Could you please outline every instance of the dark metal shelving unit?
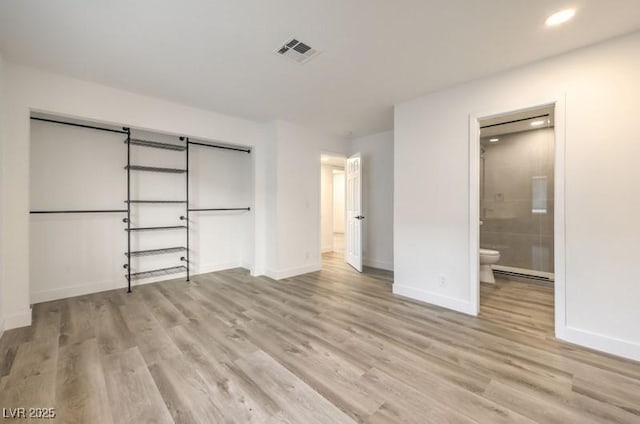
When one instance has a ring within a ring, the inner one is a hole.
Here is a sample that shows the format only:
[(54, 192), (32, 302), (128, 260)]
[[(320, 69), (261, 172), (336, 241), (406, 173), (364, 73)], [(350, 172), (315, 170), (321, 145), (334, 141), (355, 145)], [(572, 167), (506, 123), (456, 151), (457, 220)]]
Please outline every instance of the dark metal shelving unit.
[[(184, 251), (189, 255), (188, 243), (189, 237), (189, 229), (188, 225), (179, 225), (148, 227), (140, 227), (132, 228), (128, 219), (127, 221), (128, 245), (128, 249), (125, 254), (128, 263), (124, 266), (127, 271), (128, 290), (131, 291), (131, 281), (136, 280), (178, 273), (185, 271), (187, 272), (187, 281), (189, 281), (189, 267), (183, 265), (171, 267), (137, 272), (131, 274), (131, 258), (173, 253)], [(186, 247), (168, 247), (155, 249), (135, 251), (131, 251), (130, 244), (131, 236), (132, 232), (147, 231), (162, 231), (165, 230), (185, 230), (187, 241)], [(181, 152), (188, 149), (188, 143), (182, 145), (132, 138), (129, 135), (125, 142), (129, 150), (131, 145), (142, 147), (168, 150), (176, 152)], [(188, 160), (187, 158), (186, 169), (180, 169), (148, 166), (136, 165), (132, 165), (128, 160), (126, 168), (129, 182), (131, 171), (136, 171), (155, 172), (177, 174), (184, 174), (188, 182)], [(132, 205), (153, 204), (184, 204), (188, 206), (188, 190), (187, 193), (187, 200), (153, 200), (131, 199), (130, 185), (128, 185), (127, 198), (125, 201), (130, 211)], [(179, 139), (184, 142), (184, 136)]]
[[(124, 253), (128, 261), (123, 266), (127, 271), (125, 277), (128, 283), (126, 291), (131, 292), (131, 281), (148, 278), (186, 272), (186, 280), (190, 281), (190, 244), (189, 213), (205, 211), (250, 211), (251, 207), (231, 208), (189, 208), (189, 145), (249, 153), (251, 149), (193, 141), (186, 137), (178, 137), (183, 144), (175, 144), (142, 139), (132, 138), (130, 128), (115, 129), (38, 117), (31, 117), (32, 120), (109, 132), (126, 135), (125, 143), (127, 150), (127, 162), (124, 168), (127, 172), (127, 190), (126, 209), (42, 210), (29, 211), (33, 214), (82, 214), (105, 213), (126, 213), (126, 217), (122, 221), (126, 224), (127, 240), (127, 251)], [(154, 172), (176, 174), (185, 174), (185, 180), (186, 200), (153, 200), (131, 199), (131, 171)], [(185, 216), (180, 216), (180, 220), (185, 221), (185, 225), (179, 225), (148, 227), (131, 227), (131, 206), (141, 204), (185, 204)], [(186, 246), (176, 246), (161, 248), (135, 251), (131, 251), (131, 236), (133, 232), (147, 231), (178, 230), (182, 229), (186, 231)], [(185, 152), (185, 169), (157, 167), (131, 164), (131, 146), (162, 149), (178, 152)], [(185, 262), (185, 265), (135, 272), (131, 273), (131, 258), (176, 253), (185, 251), (185, 256), (180, 256), (180, 261)]]

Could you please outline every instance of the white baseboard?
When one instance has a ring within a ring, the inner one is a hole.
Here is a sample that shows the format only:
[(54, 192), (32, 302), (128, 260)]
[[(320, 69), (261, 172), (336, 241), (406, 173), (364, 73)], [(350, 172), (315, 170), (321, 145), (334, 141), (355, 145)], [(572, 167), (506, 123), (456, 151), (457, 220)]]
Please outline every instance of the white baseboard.
[(640, 343), (630, 341), (611, 337), (581, 329), (570, 327), (556, 329), (556, 336), (557, 338), (571, 343), (625, 358), (631, 359), (636, 361), (640, 361)]
[(231, 262), (219, 264), (205, 265), (199, 266), (192, 270), (191, 275), (196, 275), (226, 270), (236, 268), (248, 268), (244, 264), (239, 261), (235, 262)]
[(368, 258), (364, 258), (362, 263), (366, 266), (385, 270), (392, 271), (394, 270), (394, 266), (392, 261), (384, 261)]
[(248, 270), (250, 275), (253, 275), (254, 273), (254, 268), (252, 263), (242, 261), (239, 265), (239, 267), (244, 269)]
[[(67, 298), (89, 294), (118, 289), (126, 287), (126, 278), (116, 280), (97, 283), (86, 284), (68, 287), (64, 287), (31, 293), (31, 303), (35, 304), (55, 300)], [(227, 263), (201, 266), (191, 273), (192, 276), (202, 274), (240, 267), (243, 265), (238, 262), (231, 262)], [(158, 277), (132, 282), (132, 287), (186, 277), (186, 273), (179, 273), (170, 275)]]
[[(31, 303), (34, 304), (67, 298), (102, 292), (112, 290), (119, 289), (127, 287), (126, 278), (98, 283), (93, 283), (59, 288), (31, 293)], [(186, 273), (179, 273), (168, 276), (163, 276), (132, 282), (132, 287), (154, 283), (162, 281), (184, 277)]]
[(4, 316), (4, 325), (3, 323), (4, 330), (8, 330), (23, 327), (30, 326), (32, 321), (32, 314), (31, 307), (23, 310)]
[(321, 270), (321, 264), (317, 263), (318, 264), (314, 264), (296, 268), (292, 268), (287, 270), (278, 271), (274, 270), (267, 270), (265, 275), (275, 280), (279, 280), (289, 278), (300, 275)]
[(393, 294), (428, 303), (446, 308), (469, 315), (475, 315), (472, 307), (469, 301), (459, 299), (420, 289), (401, 285), (394, 283), (393, 286)]
[(0, 338), (1, 338), (5, 328), (4, 323), (5, 325), (4, 318), (2, 317), (0, 317)]

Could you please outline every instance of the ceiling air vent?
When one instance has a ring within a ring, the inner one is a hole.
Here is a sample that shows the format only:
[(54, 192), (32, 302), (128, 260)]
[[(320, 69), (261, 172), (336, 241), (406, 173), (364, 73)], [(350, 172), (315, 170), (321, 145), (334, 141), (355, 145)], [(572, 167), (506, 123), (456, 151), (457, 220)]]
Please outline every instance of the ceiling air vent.
[(317, 50), (306, 44), (294, 38), (292, 38), (276, 50), (278, 54), (288, 58), (300, 64), (304, 64), (314, 57), (319, 53)]

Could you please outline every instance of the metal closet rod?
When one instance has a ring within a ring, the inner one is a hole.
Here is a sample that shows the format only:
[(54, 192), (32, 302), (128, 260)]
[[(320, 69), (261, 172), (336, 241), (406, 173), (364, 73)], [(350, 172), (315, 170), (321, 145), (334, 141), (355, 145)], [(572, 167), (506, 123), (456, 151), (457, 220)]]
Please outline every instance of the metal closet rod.
[[(40, 121), (59, 124), (98, 130), (122, 134), (129, 134), (129, 132), (125, 130), (118, 130), (106, 128), (83, 124), (80, 124), (56, 120), (44, 118), (34, 117), (30, 117), (30, 119)], [(188, 144), (197, 145), (207, 147), (223, 149), (251, 153), (251, 149), (245, 149), (226, 146), (209, 144), (192, 141), (188, 141)], [(174, 147), (182, 147), (177, 145)]]
[(187, 209), (190, 211), (234, 211), (239, 210), (246, 211), (250, 211), (250, 207), (246, 207), (244, 208), (193, 208)]
[(30, 214), (65, 214), (88, 213), (125, 213), (128, 211), (126, 210), (42, 210), (30, 211)]
[(251, 153), (251, 149), (245, 149), (237, 148), (226, 146), (216, 145), (203, 143), (191, 141), (188, 141), (188, 144), (196, 145), (214, 148), (229, 150), (245, 152), (247, 153)]
[(127, 131), (119, 130), (112, 129), (94, 126), (67, 122), (50, 119), (34, 117), (30, 117), (30, 119), (40, 121), (46, 122), (66, 125), (78, 127), (98, 130), (116, 133), (123, 134), (128, 134)]

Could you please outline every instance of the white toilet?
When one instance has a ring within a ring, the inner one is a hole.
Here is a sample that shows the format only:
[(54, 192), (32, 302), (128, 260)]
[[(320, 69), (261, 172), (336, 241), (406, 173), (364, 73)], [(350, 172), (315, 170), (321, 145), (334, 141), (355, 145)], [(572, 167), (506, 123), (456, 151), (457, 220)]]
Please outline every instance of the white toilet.
[(479, 261), (480, 265), (479, 274), (479, 278), (481, 282), (495, 284), (495, 280), (493, 272), (491, 265), (497, 263), (500, 258), (500, 252), (495, 250), (480, 248), (479, 251)]

